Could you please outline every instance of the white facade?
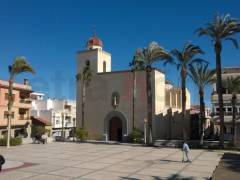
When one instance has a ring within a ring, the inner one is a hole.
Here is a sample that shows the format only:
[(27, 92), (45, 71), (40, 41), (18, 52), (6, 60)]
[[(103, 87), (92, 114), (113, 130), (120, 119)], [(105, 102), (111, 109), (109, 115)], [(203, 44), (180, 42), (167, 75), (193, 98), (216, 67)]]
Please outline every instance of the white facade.
[(33, 100), (32, 103), (32, 108), (31, 112), (32, 116), (40, 117), (52, 123), (53, 132), (53, 136), (59, 136), (61, 135), (62, 127), (64, 127), (65, 135), (67, 137), (69, 133), (70, 130), (74, 127), (76, 127), (76, 101), (70, 100), (53, 99), (47, 98), (49, 99)]
[[(231, 134), (232, 130), (232, 105), (231, 103), (232, 95), (229, 91), (228, 89), (224, 89), (223, 87), (223, 101), (224, 109), (223, 107), (224, 113), (225, 133), (227, 134)], [(215, 131), (220, 131), (220, 127), (219, 126), (220, 122), (218, 117), (219, 117), (218, 95), (217, 93), (216, 84), (213, 84), (213, 91), (211, 99), (213, 108), (213, 117), (215, 125)], [(229, 68), (223, 68), (222, 71), (222, 79), (223, 81), (227, 79), (229, 77), (235, 77), (240, 76), (240, 67), (236, 67), (232, 68), (231, 67)], [(237, 118), (236, 122), (237, 124), (240, 123), (240, 94), (236, 94), (237, 98), (237, 102), (236, 106), (237, 110), (237, 114), (236, 118)]]

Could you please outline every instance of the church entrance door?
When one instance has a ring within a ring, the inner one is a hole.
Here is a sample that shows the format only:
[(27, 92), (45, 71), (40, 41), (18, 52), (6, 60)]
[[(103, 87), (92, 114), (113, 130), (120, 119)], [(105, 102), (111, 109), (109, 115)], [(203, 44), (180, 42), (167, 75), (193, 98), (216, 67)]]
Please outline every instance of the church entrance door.
[(109, 140), (114, 141), (122, 141), (122, 123), (121, 119), (117, 117), (113, 117), (110, 121), (109, 126)]

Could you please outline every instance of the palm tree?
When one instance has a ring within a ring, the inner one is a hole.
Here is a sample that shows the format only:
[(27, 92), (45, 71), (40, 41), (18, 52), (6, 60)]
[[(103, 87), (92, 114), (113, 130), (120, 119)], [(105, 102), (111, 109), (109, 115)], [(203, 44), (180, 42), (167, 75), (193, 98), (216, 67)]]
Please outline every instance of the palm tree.
[(11, 127), (12, 109), (14, 99), (13, 98), (13, 84), (16, 77), (18, 75), (25, 72), (35, 73), (33, 68), (31, 66), (27, 61), (25, 57), (16, 57), (14, 60), (13, 64), (9, 66), (9, 76), (10, 74), (9, 80), (8, 97), (8, 126), (7, 143), (7, 147), (10, 147)]
[(215, 70), (211, 70), (208, 68), (208, 64), (201, 64), (197, 66), (191, 65), (190, 66), (189, 71), (189, 75), (198, 88), (199, 93), (200, 107), (200, 112), (201, 130), (201, 134), (200, 143), (202, 146), (203, 142), (204, 133), (205, 115), (205, 106), (204, 97), (205, 87), (208, 85), (212, 84), (215, 80), (214, 76), (215, 74)]
[[(199, 58), (195, 58), (196, 55), (203, 54), (203, 52), (200, 48), (199, 46), (194, 45), (191, 43), (186, 43), (183, 48), (184, 49), (180, 50), (175, 49), (171, 51), (171, 54), (176, 58), (165, 62), (165, 65), (169, 63), (175, 65), (177, 68), (178, 71), (180, 69), (181, 84), (182, 96), (181, 100), (182, 104), (182, 116), (183, 120), (185, 120), (186, 114), (186, 83), (187, 73), (190, 66), (191, 65), (195, 63), (201, 63), (205, 61)], [(183, 139), (186, 140), (186, 132), (184, 124), (184, 121), (183, 124), (183, 128), (182, 126), (183, 134)]]
[(88, 63), (84, 68), (82, 73), (78, 73), (76, 76), (76, 80), (78, 81), (82, 80), (82, 128), (84, 128), (85, 124), (84, 119), (85, 121), (84, 117), (85, 109), (86, 91), (86, 88), (89, 84), (91, 81), (93, 77), (93, 74), (90, 68), (90, 66)]
[(216, 60), (217, 87), (218, 99), (219, 108), (220, 128), (220, 140), (219, 144), (221, 148), (223, 148), (224, 142), (224, 123), (223, 102), (222, 87), (221, 66), (221, 60), (222, 42), (226, 40), (227, 40), (231, 41), (236, 48), (238, 48), (238, 44), (236, 38), (233, 36), (240, 32), (240, 22), (236, 19), (233, 18), (228, 14), (224, 15), (221, 15), (223, 16), (218, 15), (214, 18), (212, 22), (208, 23), (207, 23), (206, 27), (197, 29), (196, 32), (197, 32), (199, 36), (209, 36), (212, 41), (214, 45)]
[(171, 59), (171, 55), (163, 48), (158, 45), (159, 44), (155, 42), (151, 42), (147, 48), (139, 49), (137, 49), (135, 56), (135, 57), (140, 63), (144, 68), (146, 72), (146, 84), (147, 104), (147, 118), (148, 122), (147, 135), (147, 144), (150, 145), (153, 143), (152, 134), (152, 117), (153, 113), (152, 104), (152, 87), (151, 83), (152, 75), (152, 64), (160, 60), (169, 60)]
[(224, 82), (223, 80), (223, 86), (229, 91), (227, 92), (232, 94), (231, 105), (232, 103), (232, 123), (233, 131), (232, 129), (233, 139), (233, 145), (235, 145), (235, 137), (234, 139), (235, 133), (235, 128), (236, 116), (237, 110), (236, 106), (237, 102), (237, 96), (236, 94), (240, 93), (240, 76), (235, 77), (231, 76), (232, 77), (228, 77)]
[(132, 123), (133, 131), (135, 128), (135, 111), (136, 95), (137, 91), (136, 86), (136, 81), (137, 79), (136, 72), (140, 70), (144, 70), (144, 68), (143, 61), (136, 56), (134, 56), (132, 62), (130, 62), (129, 66), (131, 67), (131, 71), (133, 74), (133, 91), (132, 106), (132, 121), (133, 125)]

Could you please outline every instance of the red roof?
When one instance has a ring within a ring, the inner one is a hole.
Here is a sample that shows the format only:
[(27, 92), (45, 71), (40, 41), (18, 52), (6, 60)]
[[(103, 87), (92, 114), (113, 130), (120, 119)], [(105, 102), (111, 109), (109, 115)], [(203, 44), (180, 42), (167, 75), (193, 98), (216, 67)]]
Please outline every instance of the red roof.
[(41, 123), (47, 126), (51, 126), (52, 125), (50, 121), (49, 123), (49, 121), (44, 119), (40, 117), (38, 117), (32, 116), (31, 118), (33, 122), (34, 120), (39, 122), (40, 123)]
[(102, 42), (94, 33), (94, 36), (90, 38), (87, 42), (87, 48), (90, 49), (94, 46), (101, 46), (102, 48), (103, 44)]

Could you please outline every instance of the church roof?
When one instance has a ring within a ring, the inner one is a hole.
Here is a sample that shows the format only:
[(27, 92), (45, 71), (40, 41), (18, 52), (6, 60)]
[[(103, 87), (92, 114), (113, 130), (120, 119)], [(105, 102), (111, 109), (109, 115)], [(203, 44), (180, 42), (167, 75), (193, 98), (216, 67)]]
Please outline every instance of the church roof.
[(103, 47), (103, 44), (100, 38), (97, 37), (95, 33), (92, 37), (91, 36), (87, 42), (87, 45), (86, 45), (88, 49), (92, 49), (94, 45), (95, 46), (98, 46)]

